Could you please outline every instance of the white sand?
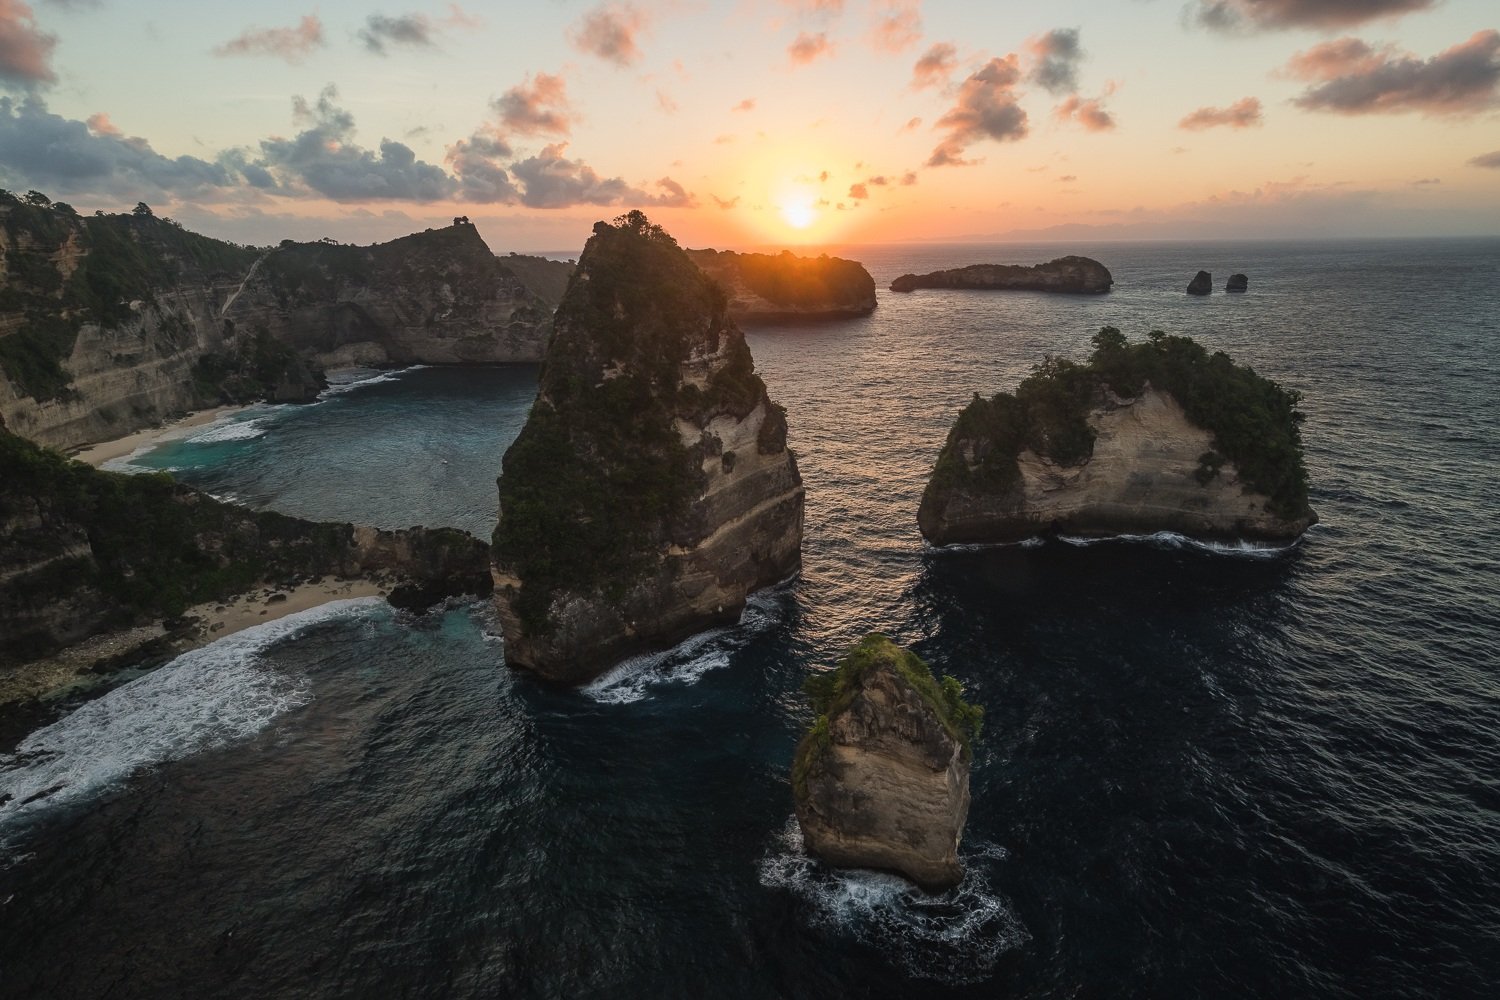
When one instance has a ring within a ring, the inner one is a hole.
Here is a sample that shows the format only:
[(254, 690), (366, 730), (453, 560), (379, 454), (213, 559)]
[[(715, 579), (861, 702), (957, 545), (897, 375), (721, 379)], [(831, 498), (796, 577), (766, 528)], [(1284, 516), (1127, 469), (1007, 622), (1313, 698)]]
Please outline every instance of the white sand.
[(96, 467), (114, 459), (130, 455), (139, 449), (185, 436), (189, 430), (208, 424), (223, 416), (244, 410), (246, 406), (226, 406), (194, 412), (160, 427), (145, 429), (112, 441), (91, 445), (70, 457)]

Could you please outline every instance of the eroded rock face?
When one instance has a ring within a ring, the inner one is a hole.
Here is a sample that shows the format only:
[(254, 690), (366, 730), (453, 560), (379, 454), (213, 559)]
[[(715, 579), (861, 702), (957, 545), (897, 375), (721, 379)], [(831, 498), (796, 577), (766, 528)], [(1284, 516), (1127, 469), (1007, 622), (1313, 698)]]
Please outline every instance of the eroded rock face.
[(784, 580), (799, 568), (804, 493), (794, 457), (786, 446), (786, 420), (756, 374), (743, 335), (728, 316), (723, 294), (667, 235), (636, 212), (612, 225), (597, 224), (559, 309), (536, 400), (526, 425), (504, 459), (494, 551), (496, 595), (508, 662), (560, 682), (581, 684), (634, 652), (665, 648), (709, 626), (737, 621), (749, 593)]
[(1209, 295), (1212, 291), (1212, 276), (1210, 272), (1199, 270), (1187, 287), (1186, 292), (1190, 295)]
[(963, 879), (957, 853), (970, 803), (969, 778), (971, 751), (949, 712), (925, 663), (876, 634), (859, 643), (838, 670), (841, 676), (824, 713), (797, 748), (792, 771), (796, 813), (807, 851), (834, 866), (883, 869), (898, 872), (931, 892), (953, 887)]
[(890, 286), (892, 291), (907, 292), (922, 288), (1039, 291), (1078, 294), (1101, 294), (1109, 291), (1113, 282), (1112, 276), (1107, 268), (1096, 260), (1079, 256), (1068, 256), (1035, 266), (980, 264), (921, 275), (909, 274), (898, 277)]
[(1231, 293), (1242, 293), (1248, 291), (1248, 278), (1245, 274), (1237, 273), (1230, 276), (1226, 283), (1225, 291)]
[(696, 265), (724, 288), (729, 297), (729, 315), (737, 322), (746, 323), (849, 318), (868, 315), (877, 305), (874, 281), (860, 262), (824, 255), (814, 258), (796, 256), (787, 251), (777, 255), (705, 250), (686, 251)]

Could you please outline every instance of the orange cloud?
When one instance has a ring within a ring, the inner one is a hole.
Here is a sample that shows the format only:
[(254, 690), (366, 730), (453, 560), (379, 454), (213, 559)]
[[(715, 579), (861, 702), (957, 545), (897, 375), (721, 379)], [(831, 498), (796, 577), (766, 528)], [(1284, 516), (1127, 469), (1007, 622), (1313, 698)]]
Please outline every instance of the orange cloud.
[(1179, 128), (1187, 130), (1203, 130), (1220, 126), (1238, 129), (1261, 125), (1263, 121), (1261, 101), (1253, 97), (1246, 97), (1225, 108), (1202, 107), (1190, 113), (1179, 122)]

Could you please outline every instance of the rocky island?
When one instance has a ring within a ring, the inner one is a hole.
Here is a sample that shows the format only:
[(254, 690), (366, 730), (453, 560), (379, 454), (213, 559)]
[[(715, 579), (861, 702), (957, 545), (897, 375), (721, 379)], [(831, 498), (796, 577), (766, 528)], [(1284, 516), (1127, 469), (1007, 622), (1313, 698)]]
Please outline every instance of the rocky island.
[(1210, 295), (1213, 289), (1211, 272), (1199, 270), (1189, 284), (1186, 290), (1188, 295), (1203, 296)]
[(797, 256), (786, 250), (776, 255), (703, 249), (685, 251), (695, 264), (727, 291), (730, 318), (741, 323), (836, 319), (869, 315), (877, 306), (874, 280), (860, 262), (824, 255), (814, 258)]
[(958, 681), (946, 676), (939, 682), (920, 658), (879, 634), (870, 634), (847, 653), (835, 671), (810, 676), (805, 686), (814, 704), (815, 721), (795, 751), (792, 774), (796, 814), (807, 851), (834, 866), (875, 868), (898, 872), (928, 891), (943, 891), (963, 880), (957, 852), (970, 803), (969, 778), (972, 750), (982, 722), (983, 710), (964, 701)]
[(706, 627), (738, 621), (748, 593), (786, 579), (800, 567), (804, 493), (795, 459), (786, 446), (786, 414), (769, 399), (740, 330), (729, 317), (724, 290), (703, 274), (671, 237), (636, 211), (609, 223), (597, 223), (557, 313), (537, 395), (525, 426), (504, 457), (499, 485), (500, 519), (494, 537), (496, 599), (508, 662), (559, 682), (583, 683), (632, 653), (665, 648)]
[(1300, 536), (1317, 519), (1309, 504), (1297, 406), (1301, 397), (1185, 337), (1153, 332), (1147, 342), (1130, 344), (1117, 329), (1106, 327), (1092, 339), (1096, 350), (1085, 365), (1050, 357), (1012, 392), (973, 400), (960, 414), (938, 458), (917, 514), (922, 535), (933, 544), (1011, 542), (1050, 532), (1092, 536), (1171, 531), (1198, 539), (1284, 542)]
[(907, 292), (925, 288), (1025, 291), (1037, 291), (1076, 294), (1101, 294), (1109, 291), (1113, 283), (1112, 275), (1104, 265), (1090, 258), (1071, 255), (1033, 266), (989, 264), (977, 264), (955, 269), (936, 271), (924, 275), (906, 274), (895, 279), (890, 286), (892, 291)]

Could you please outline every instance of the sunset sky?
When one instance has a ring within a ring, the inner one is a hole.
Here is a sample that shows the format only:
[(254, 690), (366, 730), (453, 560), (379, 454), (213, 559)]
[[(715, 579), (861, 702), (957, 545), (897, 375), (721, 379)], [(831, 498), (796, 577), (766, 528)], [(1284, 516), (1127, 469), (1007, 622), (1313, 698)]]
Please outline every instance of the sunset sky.
[(0, 0), (0, 186), (19, 192), (35, 187), (84, 211), (128, 209), (141, 199), (199, 232), (255, 244), (292, 238), (379, 241), (468, 214), (495, 250), (578, 248), (594, 221), (640, 206), (688, 245), (736, 246), (968, 238), (1149, 238), (1500, 234), (1500, 12), (1493, 0), (1087, 0), (1029, 4), (843, 0), (485, 3), (363, 6), (272, 0), (246, 5), (160, 0)]

